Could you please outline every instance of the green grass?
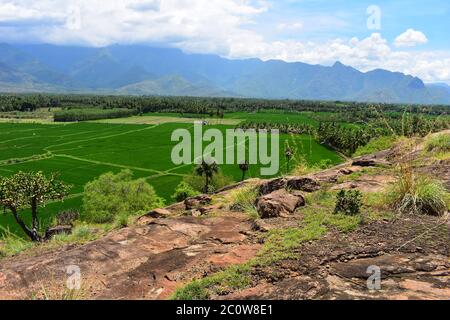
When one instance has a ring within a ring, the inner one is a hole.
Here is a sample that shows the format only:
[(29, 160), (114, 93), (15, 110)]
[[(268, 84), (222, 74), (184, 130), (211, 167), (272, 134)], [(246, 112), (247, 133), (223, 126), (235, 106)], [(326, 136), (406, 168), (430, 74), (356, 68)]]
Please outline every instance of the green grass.
[(398, 137), (394, 136), (383, 136), (371, 140), (366, 146), (359, 147), (353, 156), (357, 157), (361, 156), (375, 153), (381, 151), (386, 150), (390, 148), (398, 141)]
[(425, 142), (425, 147), (424, 152), (432, 155), (439, 160), (446, 160), (450, 159), (450, 134), (446, 133), (447, 134), (439, 134), (427, 139)]
[(251, 185), (249, 185), (233, 191), (228, 195), (228, 203), (230, 203), (232, 207), (242, 209), (251, 219), (255, 219), (259, 218), (259, 216), (255, 204), (257, 198), (259, 194), (257, 188)]
[(445, 214), (445, 212), (449, 210), (450, 202), (450, 195), (441, 181), (424, 176), (417, 176), (412, 173), (407, 172), (400, 175), (400, 176), (396, 183), (389, 187), (386, 193), (386, 201), (401, 214), (425, 214), (439, 216)]
[(0, 232), (1, 230), (0, 239), (0, 258), (3, 257), (13, 256), (25, 250), (32, 248), (34, 245), (32, 242), (28, 241), (21, 237), (10, 231), (9, 228), (5, 228), (0, 225)]

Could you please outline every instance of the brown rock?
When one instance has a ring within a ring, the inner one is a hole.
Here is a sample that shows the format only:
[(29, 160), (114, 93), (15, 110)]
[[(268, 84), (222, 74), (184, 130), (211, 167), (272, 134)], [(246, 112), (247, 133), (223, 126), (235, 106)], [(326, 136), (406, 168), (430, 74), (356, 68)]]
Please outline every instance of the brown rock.
[(185, 209), (188, 210), (198, 209), (200, 207), (211, 204), (212, 200), (212, 199), (210, 196), (206, 195), (201, 195), (199, 196), (187, 199), (184, 203), (185, 205)]
[(386, 161), (381, 159), (371, 158), (362, 158), (355, 160), (352, 164), (352, 166), (363, 167), (371, 167), (384, 166), (390, 164)]
[(259, 220), (255, 220), (252, 225), (252, 230), (257, 231), (263, 232), (267, 232), (275, 228), (275, 227), (272, 226), (268, 224), (268, 223), (261, 219), (257, 219)]
[(138, 225), (147, 225), (156, 219), (168, 218), (168, 217), (173, 215), (172, 212), (166, 209), (158, 208), (146, 214), (138, 219), (137, 222)]
[(306, 177), (293, 177), (295, 178), (290, 178), (287, 182), (287, 187), (293, 190), (295, 190), (307, 192), (314, 192), (319, 190), (320, 189), (320, 185), (318, 181), (314, 179)]
[(261, 185), (260, 190), (260, 194), (262, 195), (266, 195), (278, 190), (286, 188), (287, 184), (287, 179), (283, 178), (279, 178), (279, 179), (272, 180), (265, 183)]
[(338, 171), (340, 172), (340, 173), (344, 175), (349, 175), (353, 173), (354, 171), (348, 168), (344, 168)]
[(271, 193), (262, 197), (258, 198), (256, 203), (258, 212), (261, 218), (266, 219), (266, 218), (281, 217), (286, 216), (292, 214), (295, 210), (301, 206), (305, 205), (305, 200), (303, 196), (299, 193), (292, 194), (288, 192), (284, 189), (282, 189)]
[(158, 208), (160, 209), (156, 209), (146, 215), (152, 218), (166, 218), (172, 215), (173, 215), (169, 210), (165, 209), (164, 209)]

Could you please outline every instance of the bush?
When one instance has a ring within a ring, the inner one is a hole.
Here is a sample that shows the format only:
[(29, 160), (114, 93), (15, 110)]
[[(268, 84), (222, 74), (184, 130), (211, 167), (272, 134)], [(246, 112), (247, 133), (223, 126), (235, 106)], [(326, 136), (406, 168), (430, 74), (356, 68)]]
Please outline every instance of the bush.
[(121, 215), (125, 215), (129, 216), (137, 213), (140, 211), (149, 211), (158, 207), (164, 206), (164, 201), (156, 195), (154, 188), (147, 183), (144, 179), (132, 180), (132, 172), (129, 170), (125, 170), (117, 174), (108, 173), (89, 183), (85, 187), (83, 201), (83, 212), (82, 219), (88, 222), (95, 223), (108, 223), (113, 222), (116, 217)]
[(427, 214), (437, 216), (442, 215), (448, 210), (448, 205), (449, 195), (441, 181), (422, 176), (416, 176), (411, 173), (403, 173), (396, 183), (388, 190), (386, 198), (391, 206), (400, 213), (407, 214)]
[(351, 190), (349, 191), (341, 190), (337, 195), (335, 211), (334, 210), (335, 215), (340, 213), (351, 216), (359, 215), (361, 210), (362, 204), (362, 193), (358, 190)]
[[(209, 192), (214, 192), (219, 190), (234, 183), (233, 179), (229, 177), (224, 175), (220, 172), (213, 176), (212, 180), (209, 186)], [(193, 190), (199, 193), (203, 193), (205, 181), (204, 177), (199, 176), (194, 173), (193, 174), (186, 176), (183, 181), (193, 188)]]
[(199, 195), (200, 193), (193, 189), (187, 182), (183, 181), (177, 186), (177, 187), (173, 196), (171, 197), (177, 202), (181, 202), (189, 198)]

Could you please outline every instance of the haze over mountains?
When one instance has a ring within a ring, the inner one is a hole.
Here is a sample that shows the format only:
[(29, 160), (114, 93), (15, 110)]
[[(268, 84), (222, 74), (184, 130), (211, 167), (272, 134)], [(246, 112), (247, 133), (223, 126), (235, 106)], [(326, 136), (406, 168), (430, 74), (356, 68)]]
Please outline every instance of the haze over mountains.
[(338, 62), (331, 67), (298, 63), (288, 63), (276, 60), (262, 61), (258, 59), (230, 60), (213, 55), (187, 54), (177, 49), (155, 48), (144, 46), (113, 46), (102, 48), (72, 47), (48, 45), (18, 45), (0, 44), (0, 92), (41, 92), (106, 93), (136, 95), (218, 96), (227, 96), (281, 99), (297, 99), (363, 101), (405, 103), (450, 104), (450, 87), (445, 84), (425, 85), (421, 79), (403, 74), (379, 69), (364, 73)]

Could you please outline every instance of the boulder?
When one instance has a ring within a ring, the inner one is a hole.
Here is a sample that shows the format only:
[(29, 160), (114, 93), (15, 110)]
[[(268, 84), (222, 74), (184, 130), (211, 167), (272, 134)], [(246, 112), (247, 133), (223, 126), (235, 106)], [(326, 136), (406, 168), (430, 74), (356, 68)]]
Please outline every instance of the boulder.
[(252, 230), (255, 231), (263, 232), (267, 232), (271, 230), (277, 228), (274, 226), (272, 226), (266, 222), (264, 222), (268, 220), (258, 219), (254, 221), (252, 225)]
[(210, 196), (206, 195), (201, 195), (199, 196), (190, 198), (186, 200), (185, 199), (184, 206), (185, 204), (185, 209), (189, 211), (190, 210), (197, 209), (200, 207), (205, 206), (211, 204), (212, 200), (212, 199)]
[(58, 226), (46, 229), (45, 238), (46, 240), (50, 240), (53, 236), (58, 235), (66, 234), (68, 235), (72, 233), (73, 226), (69, 225), (65, 226)]
[(156, 219), (165, 218), (169, 217), (169, 216), (173, 215), (170, 211), (166, 209), (159, 208), (152, 211), (145, 215), (147, 217)]
[(256, 204), (257, 209), (260, 217), (264, 219), (278, 217), (285, 217), (295, 212), (296, 209), (306, 204), (303, 196), (298, 192), (290, 193), (284, 189), (282, 189), (261, 197), (257, 199)]
[(170, 211), (166, 209), (158, 208), (138, 218), (137, 223), (137, 224), (142, 226), (144, 225), (148, 225), (154, 221), (156, 219), (160, 219), (167, 218), (173, 215), (174, 214)]
[(385, 166), (390, 164), (387, 161), (370, 157), (368, 158), (362, 158), (354, 160), (352, 164), (353, 166), (364, 167), (370, 167)]
[(343, 168), (339, 170), (339, 173), (343, 175), (350, 175), (354, 173), (354, 171), (348, 168)]
[(260, 190), (259, 191), (260, 195), (266, 195), (278, 190), (286, 188), (287, 184), (287, 179), (283, 178), (277, 178), (279, 179), (272, 180), (265, 183), (260, 186)]
[(314, 179), (306, 177), (292, 177), (294, 178), (289, 178), (287, 182), (287, 186), (289, 189), (306, 192), (314, 192), (319, 190), (320, 189), (320, 185), (318, 181)]

